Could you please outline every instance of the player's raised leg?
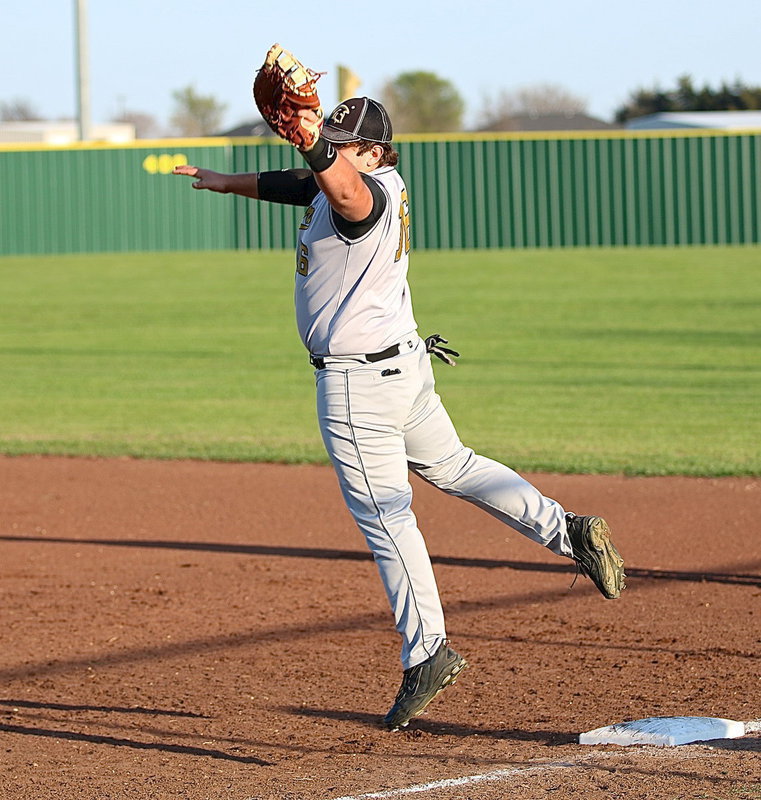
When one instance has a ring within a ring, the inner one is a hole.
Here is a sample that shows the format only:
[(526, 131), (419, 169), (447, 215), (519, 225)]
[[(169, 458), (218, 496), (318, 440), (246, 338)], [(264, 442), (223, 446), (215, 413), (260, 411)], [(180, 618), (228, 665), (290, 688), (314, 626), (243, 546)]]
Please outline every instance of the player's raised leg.
[(451, 420), (434, 389), (434, 379), (429, 357), (423, 357), (420, 362), (422, 392), (416, 402), (404, 431), (410, 468), (426, 480), (446, 492), (464, 499), (482, 508), (519, 532), (560, 555), (572, 557), (571, 545), (566, 531), (565, 512), (559, 503), (543, 495), (539, 490), (513, 470), (503, 464), (479, 455), (462, 444)]
[(546, 497), (535, 487), (507, 466), (479, 455), (462, 444), (448, 415), (435, 391), (433, 373), (428, 359), (419, 364), (424, 378), (424, 389), (415, 406), (405, 430), (405, 441), (411, 468), (422, 477), (447, 493), (466, 499), (553, 552), (573, 559), (583, 574), (590, 577), (602, 594), (609, 599), (617, 598), (625, 585), (622, 559), (611, 541), (607, 523), (599, 517), (582, 517), (567, 513), (557, 501)]

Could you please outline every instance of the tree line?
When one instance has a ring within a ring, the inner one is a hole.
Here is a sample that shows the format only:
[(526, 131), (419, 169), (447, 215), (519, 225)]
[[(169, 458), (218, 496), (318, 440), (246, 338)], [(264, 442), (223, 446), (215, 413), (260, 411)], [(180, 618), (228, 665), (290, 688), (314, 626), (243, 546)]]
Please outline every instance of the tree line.
[(676, 87), (669, 90), (640, 88), (631, 94), (628, 102), (615, 111), (615, 120), (620, 123), (636, 117), (665, 112), (761, 110), (761, 87), (746, 85), (738, 79), (731, 83), (724, 81), (718, 87), (713, 88), (707, 84), (699, 88), (695, 86), (691, 76), (685, 75), (678, 78)]
[[(556, 84), (537, 84), (497, 92), (494, 96), (482, 98), (480, 115), (464, 125), (465, 101), (452, 82), (429, 71), (409, 71), (401, 74), (385, 83), (378, 97), (390, 113), (396, 133), (409, 133), (469, 131), (506, 131), (514, 129), (518, 118), (558, 114), (569, 116), (587, 113), (587, 100)], [(682, 75), (671, 89), (640, 87), (630, 93), (627, 99), (614, 113), (614, 121), (620, 124), (636, 117), (662, 112), (679, 111), (761, 110), (761, 86), (748, 85), (739, 79), (713, 87), (707, 84), (697, 87), (690, 75)], [(170, 131), (161, 132), (155, 117), (144, 112), (125, 110), (114, 117), (113, 122), (127, 122), (135, 125), (137, 138), (167, 135), (198, 137), (219, 133), (227, 106), (212, 95), (202, 95), (191, 85), (172, 93), (173, 111), (169, 121)], [(0, 120), (41, 120), (30, 102), (18, 100), (0, 103)]]

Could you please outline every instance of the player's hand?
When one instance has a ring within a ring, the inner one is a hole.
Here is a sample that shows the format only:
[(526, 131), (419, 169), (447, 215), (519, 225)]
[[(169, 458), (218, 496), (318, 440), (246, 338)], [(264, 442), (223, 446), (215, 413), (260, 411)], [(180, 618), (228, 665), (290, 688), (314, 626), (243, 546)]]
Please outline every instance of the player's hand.
[(173, 174), (184, 175), (198, 179), (192, 185), (194, 189), (207, 189), (211, 191), (223, 193), (228, 193), (227, 182), (227, 176), (224, 174), (190, 165), (178, 165), (173, 170)]
[(302, 127), (307, 133), (307, 139), (311, 140), (311, 146), (300, 148), (302, 152), (313, 148), (320, 135), (324, 120), (324, 115), (322, 109), (320, 108), (315, 111), (311, 109), (300, 109), (297, 113)]

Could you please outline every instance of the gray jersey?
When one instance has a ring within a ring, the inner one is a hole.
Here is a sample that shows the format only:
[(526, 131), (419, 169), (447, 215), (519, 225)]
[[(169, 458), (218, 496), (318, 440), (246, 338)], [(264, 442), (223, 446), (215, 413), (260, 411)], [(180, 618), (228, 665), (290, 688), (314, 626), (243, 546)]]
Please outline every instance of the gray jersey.
[(327, 198), (321, 191), (306, 211), (299, 228), (295, 288), (295, 302), (298, 330), (307, 349), (314, 355), (351, 355), (379, 352), (396, 343), (417, 327), (413, 315), (407, 278), (409, 250), (409, 208), (406, 186), (394, 167), (382, 167), (369, 175), (381, 185), (387, 199), (385, 211), (370, 231), (356, 240), (347, 239), (335, 227)]

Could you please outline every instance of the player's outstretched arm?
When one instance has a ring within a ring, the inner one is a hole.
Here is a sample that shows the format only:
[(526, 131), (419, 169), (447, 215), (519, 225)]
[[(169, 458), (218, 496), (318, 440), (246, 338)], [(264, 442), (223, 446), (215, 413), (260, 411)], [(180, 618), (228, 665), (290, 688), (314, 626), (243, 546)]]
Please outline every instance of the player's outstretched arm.
[(259, 200), (258, 185), (258, 173), (247, 173), (231, 174), (219, 173), (211, 170), (190, 165), (178, 165), (173, 170), (173, 174), (189, 176), (197, 179), (192, 185), (194, 189), (205, 189), (220, 193), (231, 193)]

